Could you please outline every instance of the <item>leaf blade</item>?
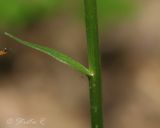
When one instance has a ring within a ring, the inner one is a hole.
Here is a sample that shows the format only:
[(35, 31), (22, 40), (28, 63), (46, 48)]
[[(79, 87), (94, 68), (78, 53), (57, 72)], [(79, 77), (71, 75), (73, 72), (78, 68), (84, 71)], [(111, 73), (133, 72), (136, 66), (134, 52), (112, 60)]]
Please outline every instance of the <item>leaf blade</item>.
[(88, 76), (90, 76), (93, 74), (91, 73), (90, 73), (88, 69), (77, 61), (66, 55), (58, 51), (48, 47), (33, 43), (22, 40), (21, 39), (14, 36), (6, 32), (5, 31), (5, 35), (13, 39), (19, 43), (34, 49), (41, 52), (46, 54), (59, 61), (60, 62), (65, 64), (71, 67), (76, 70), (77, 70), (82, 73)]

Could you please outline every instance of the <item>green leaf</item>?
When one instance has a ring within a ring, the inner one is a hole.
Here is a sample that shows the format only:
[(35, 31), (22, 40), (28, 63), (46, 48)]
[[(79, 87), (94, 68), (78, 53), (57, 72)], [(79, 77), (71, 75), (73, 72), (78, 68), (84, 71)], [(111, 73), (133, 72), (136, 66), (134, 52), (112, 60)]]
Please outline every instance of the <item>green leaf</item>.
[(63, 63), (68, 65), (74, 69), (75, 69), (86, 75), (90, 76), (93, 74), (91, 73), (90, 73), (88, 69), (84, 66), (70, 57), (62, 53), (50, 48), (37, 44), (25, 41), (22, 40), (6, 32), (5, 31), (5, 35), (11, 38), (24, 45), (32, 48), (39, 51), (44, 53)]

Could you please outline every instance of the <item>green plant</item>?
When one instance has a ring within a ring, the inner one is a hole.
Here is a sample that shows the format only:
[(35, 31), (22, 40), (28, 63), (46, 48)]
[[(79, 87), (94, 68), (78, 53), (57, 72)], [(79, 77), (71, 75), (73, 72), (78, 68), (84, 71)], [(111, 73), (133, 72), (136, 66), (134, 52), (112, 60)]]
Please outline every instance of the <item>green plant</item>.
[(90, 102), (91, 118), (91, 122), (92, 128), (103, 128), (103, 118), (102, 107), (101, 88), (101, 73), (100, 54), (99, 49), (98, 32), (97, 13), (97, 7), (96, 0), (84, 0), (85, 12), (86, 30), (88, 49), (88, 56), (89, 68), (87, 68), (78, 62), (62, 53), (59, 52), (53, 49), (43, 46), (37, 44), (24, 41), (8, 33), (5, 33), (5, 36), (6, 35), (20, 43), (27, 46), (42, 52), (56, 59), (61, 62), (66, 64), (84, 74), (88, 77), (89, 81)]

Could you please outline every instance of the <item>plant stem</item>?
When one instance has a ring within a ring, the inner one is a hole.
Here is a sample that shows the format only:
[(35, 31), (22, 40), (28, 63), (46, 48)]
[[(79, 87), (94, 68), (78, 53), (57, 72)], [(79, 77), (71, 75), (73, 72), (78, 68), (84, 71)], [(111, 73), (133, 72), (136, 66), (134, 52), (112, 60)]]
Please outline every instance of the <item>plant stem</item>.
[(96, 0), (84, 0), (85, 12), (86, 30), (87, 37), (88, 53), (89, 66), (89, 70), (92, 74), (93, 75), (89, 77), (90, 99), (90, 104), (91, 118), (91, 122), (92, 128), (103, 128), (103, 118), (102, 105), (101, 80), (101, 67), (100, 58), (99, 43), (98, 32), (97, 13), (97, 7)]

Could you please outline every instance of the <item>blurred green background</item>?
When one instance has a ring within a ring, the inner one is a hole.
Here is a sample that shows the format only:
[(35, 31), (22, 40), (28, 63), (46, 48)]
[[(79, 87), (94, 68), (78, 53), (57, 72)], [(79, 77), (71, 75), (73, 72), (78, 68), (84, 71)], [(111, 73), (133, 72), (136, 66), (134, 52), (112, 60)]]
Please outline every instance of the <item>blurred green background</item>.
[[(22, 1), (18, 0), (7, 0), (3, 1), (0, 1), (0, 18), (1, 16), (0, 24), (2, 29), (13, 27), (17, 27), (21, 26), (22, 27), (30, 23), (36, 22), (45, 16), (52, 16), (56, 13), (54, 12), (60, 12), (64, 9), (62, 8), (72, 7), (73, 9), (76, 3), (76, 7), (82, 8), (83, 2), (84, 1), (77, 1), (77, 2), (69, 0), (64, 0), (60, 1), (56, 0), (31, 0), (25, 1), (27, 0)], [(100, 19), (110, 20), (111, 19), (114, 17), (119, 18), (120, 16), (124, 16), (129, 15), (132, 10), (133, 13), (133, 9), (134, 7), (133, 2), (132, 2), (128, 0), (114, 0), (116, 1), (108, 0), (99, 0), (98, 2), (97, 0), (98, 6), (98, 8)], [(76, 10), (78, 15), (78, 11), (79, 11), (83, 12), (83, 10)]]
[[(41, 44), (52, 47), (69, 55), (83, 64), (87, 66), (87, 54), (84, 17), (83, 0), (6, 0), (0, 1), (0, 51), (7, 47), (8, 53), (0, 58), (0, 127), (9, 128), (9, 127), (24, 128), (28, 127), (33, 128), (90, 128), (88, 85), (88, 81), (84, 76), (43, 54), (26, 47), (18, 44), (14, 41), (4, 36), (4, 32), (6, 31), (25, 40)], [(97, 0), (98, 6), (99, 29), (102, 63), (103, 91), (103, 103), (105, 128), (160, 128), (160, 103), (159, 96), (160, 72), (159, 49), (160, 17), (158, 13), (160, 8), (160, 2), (153, 0), (145, 1), (135, 0)], [(44, 125), (39, 122), (43, 121)], [(32, 124), (33, 121), (37, 123)]]

